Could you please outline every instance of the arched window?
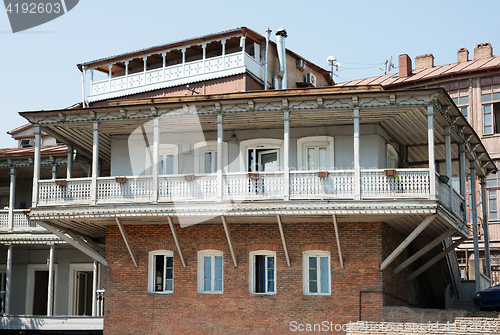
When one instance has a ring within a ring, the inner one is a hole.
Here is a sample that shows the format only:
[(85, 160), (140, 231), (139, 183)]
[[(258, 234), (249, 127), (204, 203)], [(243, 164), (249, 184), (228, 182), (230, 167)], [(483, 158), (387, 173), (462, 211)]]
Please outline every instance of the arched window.
[(245, 167), (240, 170), (251, 172), (276, 171), (282, 171), (282, 161), (283, 163), (282, 150), (283, 140), (277, 139), (271, 139), (255, 139), (243, 141), (240, 144), (240, 166)]
[(174, 264), (173, 251), (163, 250), (149, 251), (148, 292), (153, 293), (173, 293), (174, 275)]
[(297, 152), (298, 170), (334, 170), (334, 141), (333, 137), (327, 136), (312, 136), (298, 139), (297, 142)]

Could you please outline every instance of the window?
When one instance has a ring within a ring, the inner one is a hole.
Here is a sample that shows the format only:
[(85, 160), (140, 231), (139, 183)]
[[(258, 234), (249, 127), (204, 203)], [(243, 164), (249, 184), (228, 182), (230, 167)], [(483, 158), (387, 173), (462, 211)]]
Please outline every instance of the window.
[(281, 151), (283, 140), (273, 139), (255, 139), (253, 140), (248, 140), (240, 142), (240, 166), (245, 167), (245, 171), (251, 172), (276, 171), (281, 171), (281, 163), (283, 159)]
[(173, 293), (173, 277), (174, 273), (173, 258), (173, 251), (160, 250), (158, 251), (154, 251), (149, 253), (149, 290), (147, 290), (151, 293)]
[[(498, 193), (497, 193), (500, 189), (500, 172), (495, 174), (491, 174), (487, 177), (486, 184), (488, 199), (488, 215), (489, 213), (488, 220), (498, 220)], [(495, 162), (496, 167), (499, 168), (500, 164), (499, 160)]]
[(298, 168), (304, 170), (330, 170), (334, 169), (333, 141), (333, 137), (327, 136), (312, 136), (310, 137), (301, 138), (297, 140), (297, 150)]
[(304, 286), (304, 294), (309, 295), (330, 295), (331, 280), (330, 279), (330, 253), (325, 251), (308, 251), (303, 253), (304, 276), (303, 274)]
[(452, 98), (452, 99), (466, 119), (468, 120), (468, 115), (469, 95), (469, 89), (462, 89), (458, 91), (458, 93), (449, 93), (453, 96), (456, 96)]
[[(159, 144), (158, 170), (158, 174), (163, 175), (178, 174), (178, 146), (173, 144)], [(146, 152), (146, 167), (151, 171), (152, 160), (149, 154), (153, 155), (154, 150), (153, 146), (150, 146)]]
[(250, 293), (255, 294), (276, 294), (276, 252), (270, 251), (254, 251), (250, 253)]
[(495, 134), (500, 133), (500, 102), (498, 102), (500, 99), (500, 92), (493, 93), (486, 93), (481, 95), (481, 99), (483, 115), (483, 134)]
[[(204, 142), (199, 142), (194, 145), (195, 163), (195, 173), (217, 173), (217, 141), (202, 141)], [(223, 166), (228, 166), (228, 147), (227, 143), (223, 143)]]
[(198, 293), (206, 293), (219, 294), (223, 293), (223, 252), (214, 250), (198, 251)]
[(495, 190), (487, 192), (489, 193), (489, 208), (488, 206), (489, 214), (489, 220), (497, 220), (498, 216), (497, 215), (497, 194), (496, 196), (497, 191)]
[(392, 145), (388, 143), (387, 146), (387, 165), (386, 165), (388, 169), (394, 169), (398, 168), (398, 161), (399, 159), (397, 151), (396, 151)]

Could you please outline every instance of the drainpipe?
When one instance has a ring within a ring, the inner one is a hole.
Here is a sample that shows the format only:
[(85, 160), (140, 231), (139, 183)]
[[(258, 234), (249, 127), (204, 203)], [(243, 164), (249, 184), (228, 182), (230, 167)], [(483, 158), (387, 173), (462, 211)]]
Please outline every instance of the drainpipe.
[[(276, 33), (276, 41), (277, 49), (279, 64), (279, 72), (276, 73), (274, 77), (274, 83), (275, 89), (287, 89), (286, 74), (286, 58), (285, 39), (287, 36), (286, 30), (283, 28), (279, 28)], [(280, 84), (281, 81), (281, 86)]]
[(267, 90), (268, 88), (267, 78), (268, 70), (268, 48), (270, 36), (270, 33), (273, 31), (268, 28), (266, 28), (266, 46), (265, 50), (264, 69), (264, 90)]

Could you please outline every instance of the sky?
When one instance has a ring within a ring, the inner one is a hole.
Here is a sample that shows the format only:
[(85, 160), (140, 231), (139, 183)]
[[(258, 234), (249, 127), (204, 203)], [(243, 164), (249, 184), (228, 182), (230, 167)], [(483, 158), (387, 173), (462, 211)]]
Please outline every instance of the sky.
[(500, 46), (500, 26), (497, 22), (500, 0), (479, 0), (473, 1), (457, 0), (443, 1), (437, 0), (399, 1), (353, 0), (265, 1), (213, 0), (209, 1), (131, 0), (81, 0), (73, 9), (55, 20), (22, 32), (12, 33), (7, 13), (0, 11), (0, 148), (15, 147), (16, 143), (6, 132), (28, 122), (17, 114), (22, 111), (61, 109), (81, 101), (81, 74), (76, 64), (122, 53), (244, 26), (264, 35), (267, 26), (274, 32), (283, 26), (287, 31), (286, 47), (323, 68), (328, 68), (327, 57), (332, 54), (340, 64), (333, 80), (339, 82), (380, 75), (386, 62), (392, 54), (397, 67), (398, 55), (406, 53), (414, 60), (415, 56), (431, 53), (435, 56), (435, 65), (455, 63), (458, 48), (467, 47), (471, 59), (476, 43), (491, 42), (494, 54)]

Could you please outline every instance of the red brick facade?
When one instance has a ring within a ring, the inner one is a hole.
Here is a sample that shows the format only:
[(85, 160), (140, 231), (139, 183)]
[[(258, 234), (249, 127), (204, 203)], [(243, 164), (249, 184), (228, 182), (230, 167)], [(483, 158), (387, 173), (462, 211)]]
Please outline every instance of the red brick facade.
[[(273, 334), (291, 334), (290, 323), (295, 320), (297, 324), (318, 323), (327, 321), (339, 324), (358, 320), (361, 294), (363, 320), (380, 321), (383, 315), (383, 291), (395, 296), (406, 297), (406, 281), (401, 274), (393, 276), (393, 266), (380, 273), (379, 266), (382, 260), (403, 238), (392, 229), (381, 223), (339, 223), (339, 231), (345, 269), (340, 268), (333, 223), (282, 223), (290, 256), (291, 268), (287, 266), (277, 223), (241, 224), (229, 224), (238, 264), (235, 269), (222, 224), (200, 224), (186, 228), (176, 228), (186, 261), (186, 268), (182, 266), (168, 225), (144, 225), (124, 226), (140, 265), (135, 269), (117, 226), (107, 226), (107, 257), (110, 266), (107, 270), (104, 334), (222, 334), (226, 335), (267, 334), (271, 329)], [(302, 277), (303, 267), (302, 260), (303, 252), (309, 250), (323, 250), (331, 252), (331, 296), (304, 296)], [(276, 295), (255, 295), (249, 293), (249, 252), (257, 250), (267, 250), (276, 251), (277, 291)], [(224, 251), (224, 294), (199, 294), (197, 288), (197, 251), (214, 249)], [(155, 250), (174, 250), (174, 294), (160, 294), (148, 293), (148, 252)]]

